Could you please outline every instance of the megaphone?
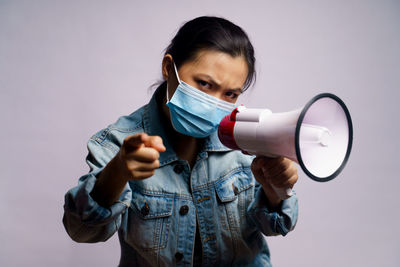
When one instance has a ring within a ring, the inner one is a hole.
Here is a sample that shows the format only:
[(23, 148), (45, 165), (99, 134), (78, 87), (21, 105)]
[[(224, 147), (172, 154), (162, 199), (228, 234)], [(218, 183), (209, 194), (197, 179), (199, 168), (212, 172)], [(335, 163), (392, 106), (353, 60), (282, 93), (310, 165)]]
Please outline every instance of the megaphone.
[[(353, 127), (349, 111), (343, 101), (335, 95), (328, 93), (322, 93), (312, 98), (303, 108), (283, 113), (273, 113), (267, 109), (251, 109), (242, 105), (233, 110), (231, 114), (224, 117), (219, 124), (218, 135), (221, 143), (232, 149), (239, 150), (246, 154), (273, 157), (283, 156), (297, 162), (308, 177), (319, 182), (325, 182), (334, 179), (344, 168), (351, 152), (353, 136)], [(283, 199), (293, 195), (290, 188), (283, 190), (278, 188), (274, 188), (277, 194)]]

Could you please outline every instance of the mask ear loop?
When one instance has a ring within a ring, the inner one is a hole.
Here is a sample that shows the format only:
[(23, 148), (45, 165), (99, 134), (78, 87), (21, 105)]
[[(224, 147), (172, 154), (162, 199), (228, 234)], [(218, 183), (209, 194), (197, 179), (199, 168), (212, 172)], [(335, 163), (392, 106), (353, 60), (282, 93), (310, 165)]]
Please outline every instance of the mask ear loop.
[(179, 77), (177, 69), (175, 64), (173, 61), (173, 64), (174, 68), (178, 83), (179, 83), (180, 85), (181, 81)]
[(166, 95), (166, 100), (167, 98), (166, 104), (170, 103), (169, 102), (169, 93), (168, 95), (169, 88), (168, 83), (167, 81)]
[[(175, 73), (178, 83), (179, 84), (181, 84), (181, 80), (180, 80), (176, 66), (174, 62), (173, 61), (173, 65)], [(167, 87), (166, 92), (167, 90), (166, 94), (167, 100), (166, 104), (168, 104), (170, 100), (169, 99), (169, 92), (168, 81), (167, 83)]]

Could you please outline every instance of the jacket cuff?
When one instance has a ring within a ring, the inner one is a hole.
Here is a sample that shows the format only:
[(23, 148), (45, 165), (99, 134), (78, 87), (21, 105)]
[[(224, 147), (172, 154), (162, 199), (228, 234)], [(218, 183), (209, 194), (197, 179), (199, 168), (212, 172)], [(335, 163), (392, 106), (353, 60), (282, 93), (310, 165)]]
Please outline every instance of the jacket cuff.
[(272, 210), (261, 186), (260, 186), (253, 201), (250, 205), (248, 209), (248, 213), (255, 224), (260, 230), (263, 234), (268, 236), (275, 235), (280, 235), (285, 236), (289, 232), (294, 229), (297, 221), (298, 215), (298, 208), (297, 197), (293, 189), (293, 194), (289, 199), (283, 200), (280, 206), (276, 209)]
[(82, 223), (89, 225), (100, 225), (107, 224), (125, 211), (130, 205), (131, 195), (131, 191), (128, 184), (125, 187), (118, 201), (111, 205), (110, 207), (106, 208), (98, 204), (90, 195), (94, 187), (96, 180), (96, 176), (100, 173), (102, 169), (100, 169), (81, 177), (78, 185), (67, 192), (65, 196), (65, 202), (64, 209), (66, 214), (69, 214), (76, 218), (79, 218)]

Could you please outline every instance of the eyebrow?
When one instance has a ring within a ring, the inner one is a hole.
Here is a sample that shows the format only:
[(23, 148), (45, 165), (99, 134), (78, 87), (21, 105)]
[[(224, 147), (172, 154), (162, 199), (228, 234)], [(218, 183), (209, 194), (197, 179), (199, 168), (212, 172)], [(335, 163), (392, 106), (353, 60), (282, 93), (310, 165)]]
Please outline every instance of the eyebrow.
[[(221, 86), (220, 83), (219, 83), (213, 79), (210, 75), (202, 73), (198, 73), (200, 74), (196, 74), (202, 76), (206, 78), (212, 83), (218, 86), (219, 87)], [(243, 93), (243, 89), (241, 88), (235, 88), (233, 89), (229, 89), (229, 90), (238, 92)]]

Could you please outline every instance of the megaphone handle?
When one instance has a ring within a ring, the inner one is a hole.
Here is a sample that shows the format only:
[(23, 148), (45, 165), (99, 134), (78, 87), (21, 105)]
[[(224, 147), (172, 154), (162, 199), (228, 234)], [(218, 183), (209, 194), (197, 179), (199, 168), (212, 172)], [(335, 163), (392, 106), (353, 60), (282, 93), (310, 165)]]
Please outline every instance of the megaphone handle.
[(288, 199), (289, 198), (293, 195), (292, 189), (290, 188), (278, 188), (273, 185), (271, 185), (274, 190), (282, 200)]

